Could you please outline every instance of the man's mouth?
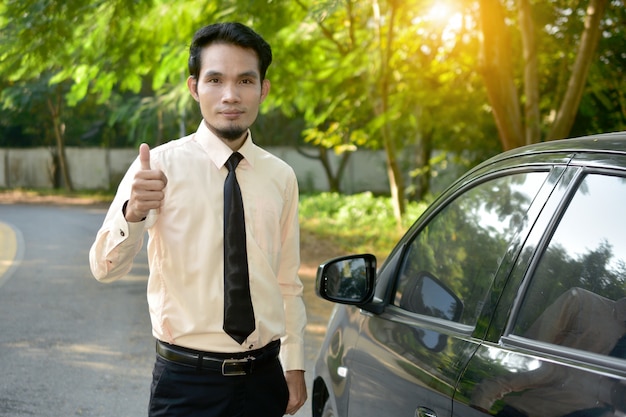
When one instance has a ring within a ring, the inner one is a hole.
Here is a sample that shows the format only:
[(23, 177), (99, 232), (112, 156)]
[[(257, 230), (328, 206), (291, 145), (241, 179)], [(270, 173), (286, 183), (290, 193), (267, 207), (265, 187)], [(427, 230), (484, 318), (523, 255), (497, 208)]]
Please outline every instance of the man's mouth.
[(232, 110), (228, 109), (230, 110), (224, 110), (220, 112), (221, 115), (226, 118), (232, 119), (240, 117), (243, 113), (243, 111), (237, 110)]

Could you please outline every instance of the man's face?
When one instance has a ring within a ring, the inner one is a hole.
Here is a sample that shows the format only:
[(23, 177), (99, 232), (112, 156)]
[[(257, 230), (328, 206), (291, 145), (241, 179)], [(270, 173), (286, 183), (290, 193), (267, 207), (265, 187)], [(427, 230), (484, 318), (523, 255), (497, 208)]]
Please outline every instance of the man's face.
[(217, 43), (204, 48), (201, 55), (201, 66), (198, 79), (189, 78), (187, 82), (190, 91), (195, 100), (199, 102), (202, 115), (209, 129), (232, 148), (237, 149), (243, 142), (247, 130), (255, 120), (258, 114), (259, 107), (269, 92), (270, 84), (268, 80), (261, 81), (257, 55), (252, 49), (246, 49), (231, 44)]

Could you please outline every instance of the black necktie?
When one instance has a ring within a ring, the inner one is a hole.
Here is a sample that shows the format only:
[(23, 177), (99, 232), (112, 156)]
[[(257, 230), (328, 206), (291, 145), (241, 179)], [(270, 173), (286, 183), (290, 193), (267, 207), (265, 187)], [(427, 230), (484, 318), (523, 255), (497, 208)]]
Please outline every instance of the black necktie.
[(223, 327), (224, 331), (240, 344), (255, 330), (255, 322), (250, 293), (248, 265), (247, 259), (244, 210), (240, 187), (237, 181), (235, 171), (243, 156), (235, 151), (225, 164), (229, 171), (224, 184), (224, 323)]

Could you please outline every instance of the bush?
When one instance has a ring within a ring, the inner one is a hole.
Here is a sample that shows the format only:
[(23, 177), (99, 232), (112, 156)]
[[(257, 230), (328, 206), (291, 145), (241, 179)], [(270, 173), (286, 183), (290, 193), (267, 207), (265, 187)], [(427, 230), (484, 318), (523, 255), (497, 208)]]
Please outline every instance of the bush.
[(300, 215), (301, 227), (326, 239), (350, 253), (372, 253), (379, 257), (386, 257), (397, 241), (407, 229), (427, 207), (426, 203), (408, 203), (402, 227), (397, 226), (390, 197), (376, 197), (370, 192), (351, 195), (346, 195), (325, 192), (327, 193), (301, 195), (300, 202)]

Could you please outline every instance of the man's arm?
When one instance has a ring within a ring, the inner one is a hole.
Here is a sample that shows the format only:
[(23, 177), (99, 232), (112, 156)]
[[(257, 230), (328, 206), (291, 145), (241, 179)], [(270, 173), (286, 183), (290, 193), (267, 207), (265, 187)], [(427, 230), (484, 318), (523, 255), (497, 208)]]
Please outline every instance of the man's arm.
[(151, 209), (160, 207), (163, 197), (163, 189), (168, 181), (162, 171), (150, 169), (149, 147), (143, 143), (140, 148), (139, 158), (133, 163), (119, 185), (118, 190), (102, 225), (90, 250), (89, 257), (91, 271), (95, 278), (104, 282), (111, 282), (124, 276), (130, 271), (134, 258), (142, 246), (146, 225), (144, 221)]
[(303, 300), (303, 286), (298, 274), (300, 263), (299, 227), (298, 214), (298, 192), (297, 181), (294, 175), (288, 189), (287, 203), (281, 223), (281, 240), (282, 244), (281, 263), (279, 270), (279, 281), (284, 302), (286, 325), (286, 335), (283, 339), (283, 345), (281, 349), (281, 356), (286, 370), (285, 376), (289, 391), (289, 399), (286, 413), (292, 415), (300, 409), (307, 399), (307, 393), (304, 375), (304, 334), (306, 323), (306, 312)]

